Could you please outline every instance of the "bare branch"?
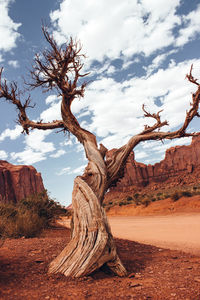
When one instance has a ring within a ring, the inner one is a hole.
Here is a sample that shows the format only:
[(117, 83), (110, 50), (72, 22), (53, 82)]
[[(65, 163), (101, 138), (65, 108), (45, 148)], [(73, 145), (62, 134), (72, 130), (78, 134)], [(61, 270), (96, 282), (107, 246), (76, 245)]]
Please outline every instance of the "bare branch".
[(190, 111), (186, 112), (186, 116), (183, 124), (178, 130), (170, 132), (170, 131), (166, 132), (156, 131), (158, 129), (166, 125), (169, 125), (167, 121), (162, 122), (160, 116), (160, 112), (151, 114), (146, 110), (144, 104), (142, 108), (144, 112), (144, 116), (152, 118), (156, 120), (156, 123), (152, 126), (145, 126), (144, 131), (134, 136), (129, 140), (127, 144), (122, 147), (118, 149), (113, 153), (112, 158), (108, 157), (110, 158), (106, 161), (108, 173), (108, 187), (112, 185), (119, 178), (119, 174), (123, 171), (124, 165), (130, 153), (140, 142), (148, 140), (157, 140), (172, 139), (184, 137), (188, 137), (200, 135), (200, 132), (196, 132), (190, 133), (186, 132), (192, 120), (196, 117), (200, 117), (198, 110), (200, 105), (200, 84), (197, 83), (197, 79), (193, 79), (192, 70), (193, 66), (191, 66), (190, 73), (186, 76), (189, 81), (194, 84), (198, 86), (197, 90), (192, 96), (192, 101)]
[(10, 103), (15, 105), (18, 111), (18, 118), (17, 123), (19, 123), (23, 128), (23, 132), (27, 133), (28, 134), (29, 133), (29, 129), (34, 129), (34, 128), (46, 130), (49, 129), (60, 128), (64, 128), (64, 124), (63, 121), (55, 121), (46, 123), (42, 123), (42, 121), (38, 122), (34, 122), (29, 119), (26, 112), (26, 109), (34, 107), (36, 105), (30, 105), (31, 102), (30, 95), (25, 100), (23, 105), (19, 97), (22, 93), (22, 92), (18, 90), (17, 85), (14, 81), (8, 86), (6, 80), (2, 81), (2, 76), (3, 68), (1, 68), (0, 71), (0, 98), (3, 98)]
[(54, 88), (58, 89), (61, 93), (65, 95), (70, 103), (77, 97), (83, 97), (86, 84), (87, 83), (79, 84), (79, 79), (89, 74), (90, 73), (80, 74), (83, 67), (82, 58), (86, 57), (80, 53), (82, 49), (81, 45), (77, 42), (70, 38), (66, 45), (58, 46), (53, 36), (49, 34), (47, 28), (43, 25), (42, 30), (46, 40), (50, 46), (50, 50), (45, 50), (42, 55), (36, 54), (32, 68), (30, 72), (32, 80), (32, 83), (27, 83), (31, 88), (42, 87), (45, 92), (50, 90)]
[(143, 104), (142, 108), (145, 114), (144, 115), (145, 117), (152, 118), (156, 120), (156, 123), (152, 126), (145, 125), (144, 131), (140, 134), (146, 134), (162, 127), (168, 125), (168, 122), (167, 121), (161, 122), (160, 114), (163, 110), (158, 111), (155, 115), (155, 113), (152, 114), (148, 112), (145, 108), (145, 105)]

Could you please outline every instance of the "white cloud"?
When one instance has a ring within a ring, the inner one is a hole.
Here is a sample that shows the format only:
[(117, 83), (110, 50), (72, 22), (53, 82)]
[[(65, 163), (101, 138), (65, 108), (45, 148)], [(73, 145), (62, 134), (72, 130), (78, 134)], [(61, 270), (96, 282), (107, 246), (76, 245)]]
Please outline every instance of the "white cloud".
[(136, 150), (135, 152), (134, 150), (135, 156), (136, 161), (140, 160), (148, 156), (148, 154), (144, 151), (140, 151)]
[(55, 149), (54, 144), (51, 142), (45, 142), (45, 138), (51, 133), (51, 130), (48, 130), (44, 131), (35, 129), (34, 131), (31, 131), (29, 135), (25, 136), (25, 150), (21, 152), (16, 153), (14, 152), (11, 153), (11, 157), (12, 159), (24, 164), (32, 164), (46, 159), (49, 152), (53, 152)]
[(16, 23), (10, 18), (8, 13), (9, 11), (9, 4), (13, 2), (10, 0), (0, 0), (0, 42), (1, 40), (0, 47), (0, 52), (1, 50), (5, 51), (9, 51), (14, 47), (16, 46), (16, 42), (20, 35), (17, 31), (18, 29), (21, 25), (20, 23)]
[(60, 176), (66, 174), (66, 175), (70, 175), (73, 174), (78, 175), (82, 174), (86, 166), (85, 164), (83, 165), (82, 165), (74, 169), (73, 169), (70, 167), (63, 168), (63, 169), (56, 173), (56, 175)]
[(43, 153), (51, 152), (55, 150), (54, 146), (52, 142), (45, 142), (44, 140), (51, 132), (51, 130), (45, 130), (47, 131), (39, 130), (36, 129), (28, 134), (25, 138), (25, 142), (27, 146), (28, 147), (36, 151), (39, 151)]
[(34, 150), (30, 148), (26, 148), (24, 151), (17, 153), (13, 152), (9, 155), (11, 155), (11, 159), (16, 160), (17, 160), (17, 162), (28, 165), (30, 164), (34, 164), (35, 163), (46, 159), (46, 157), (43, 152), (38, 152), (32, 151)]
[(67, 152), (65, 150), (62, 149), (58, 150), (55, 154), (51, 154), (50, 157), (57, 158), (65, 154)]
[(60, 43), (66, 41), (66, 37), (73, 36), (81, 40), (83, 48), (90, 60), (95, 60), (103, 61), (105, 57), (112, 59), (118, 58), (121, 54), (130, 57), (134, 54), (141, 53), (149, 55), (155, 51), (161, 49), (174, 43), (175, 39), (173, 35), (173, 30), (177, 24), (181, 24), (181, 18), (176, 13), (176, 8), (180, 5), (180, 0), (169, 0), (167, 4), (165, 0), (158, 1), (152, 0), (142, 0), (139, 2), (135, 0), (129, 1), (112, 0), (108, 1), (104, 0), (98, 1), (84, 0), (80, 11), (80, 2), (77, 0), (71, 1), (63, 0), (60, 5), (59, 9), (51, 13), (51, 18), (54, 23), (57, 30), (55, 30), (55, 37)]
[(7, 154), (4, 150), (0, 150), (0, 160), (4, 160), (7, 159), (8, 155)]
[(61, 113), (60, 109), (61, 105), (61, 100), (58, 101), (60, 102), (55, 102), (55, 98), (53, 95), (51, 99), (50, 96), (46, 99), (46, 103), (50, 103), (50, 107), (45, 110), (40, 114), (40, 118), (45, 122), (50, 122), (54, 120), (61, 120)]
[(16, 60), (11, 60), (7, 62), (9, 63), (8, 64), (13, 67), (16, 68), (20, 67), (19, 66), (19, 62)]
[[(146, 70), (146, 75), (148, 76), (154, 71), (159, 68), (169, 55), (170, 55), (176, 52), (178, 50), (172, 50), (165, 53), (158, 55), (153, 59), (152, 64), (151, 64), (146, 67), (147, 66), (142, 67)], [(169, 67), (170, 67), (172, 63), (171, 61)]]
[(192, 11), (187, 15), (183, 17), (184, 27), (180, 29), (178, 39), (177, 37), (176, 44), (178, 46), (182, 46), (188, 42), (189, 41), (193, 40), (199, 34), (200, 30), (200, 17), (199, 19), (200, 11), (200, 5), (198, 5), (198, 7), (193, 11)]
[(49, 95), (46, 99), (45, 101), (47, 105), (48, 104), (49, 104), (57, 102), (59, 99), (60, 101), (60, 97), (59, 97), (56, 95)]
[(7, 137), (11, 139), (12, 140), (13, 140), (17, 139), (20, 135), (22, 131), (22, 127), (20, 125), (16, 125), (15, 128), (16, 129), (10, 129), (8, 128), (3, 131), (0, 135), (0, 141), (2, 141)]
[(69, 167), (67, 167), (60, 170), (60, 171), (55, 174), (59, 176), (66, 174), (71, 174), (70, 171), (71, 173), (71, 168)]
[[(84, 121), (84, 128), (88, 129), (103, 139), (101, 141), (107, 148), (118, 147), (127, 141), (130, 137), (142, 131), (145, 124), (152, 124), (152, 121), (147, 118), (143, 118), (142, 104), (146, 104), (146, 108), (152, 112), (157, 112), (158, 110), (165, 109), (161, 114), (163, 120), (167, 119), (170, 126), (163, 128), (163, 130), (171, 130), (177, 126), (181, 125), (185, 117), (185, 111), (189, 108), (189, 104), (191, 100), (191, 93), (196, 87), (185, 79), (185, 75), (190, 69), (192, 62), (197, 68), (200, 64), (200, 60), (193, 60), (180, 63), (176, 65), (172, 65), (167, 69), (160, 69), (152, 75), (139, 78), (135, 77), (123, 82), (117, 82), (111, 78), (102, 78), (92, 83), (88, 88), (85, 94), (85, 98), (83, 102), (85, 106), (84, 109), (91, 113), (91, 121)], [(195, 68), (194, 75), (197, 79), (200, 77), (199, 69)], [(161, 102), (161, 108), (154, 103), (159, 98)]]
[(63, 146), (61, 147), (66, 146), (72, 146), (73, 144), (71, 137), (70, 139), (69, 139), (66, 141), (60, 142), (60, 146)]

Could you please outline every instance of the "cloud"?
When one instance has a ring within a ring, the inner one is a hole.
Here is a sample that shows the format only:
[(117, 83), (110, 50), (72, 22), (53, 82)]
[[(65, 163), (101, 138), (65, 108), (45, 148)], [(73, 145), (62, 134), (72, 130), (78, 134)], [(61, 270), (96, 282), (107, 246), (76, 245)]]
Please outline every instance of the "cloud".
[(148, 156), (148, 154), (144, 151), (139, 151), (138, 150), (134, 151), (135, 153), (135, 157), (136, 161), (140, 160)]
[(78, 175), (82, 174), (86, 166), (86, 164), (85, 164), (83, 165), (82, 165), (74, 169), (73, 169), (70, 167), (63, 168), (63, 169), (56, 173), (56, 175), (60, 176), (65, 174), (68, 175), (75, 174), (75, 175), (79, 174)]
[(182, 46), (188, 42), (195, 39), (198, 34), (199, 36), (200, 28), (200, 17), (199, 19), (200, 11), (200, 5), (198, 5), (196, 9), (193, 11), (192, 11), (187, 15), (183, 16), (183, 23), (184, 27), (180, 29), (178, 38), (177, 38), (176, 42), (176, 46)]
[(40, 118), (45, 122), (50, 122), (54, 120), (61, 120), (61, 113), (60, 109), (61, 103), (60, 97), (59, 97), (55, 95), (51, 95), (46, 98), (46, 104), (50, 104), (50, 107), (45, 110), (40, 114)]
[(58, 172), (55, 174), (59, 176), (66, 174), (71, 174), (70, 171), (71, 173), (71, 168), (69, 167), (65, 167), (67, 168), (63, 168)]
[(130, 1), (126, 0), (122, 1), (118, 0), (114, 0), (110, 1), (102, 0), (98, 2), (94, 1), (84, 0), (80, 11), (80, 2), (77, 0), (71, 1), (63, 0), (60, 5), (59, 9), (51, 13), (50, 17), (55, 26), (55, 30), (54, 34), (56, 39), (61, 43), (65, 42), (67, 37), (71, 36), (76, 37), (80, 40), (83, 45), (83, 50), (87, 55), (91, 61), (94, 60), (102, 61), (107, 57), (112, 60), (121, 56), (132, 57), (134, 54), (143, 53), (146, 57), (158, 50), (173, 44), (175, 40), (173, 33), (174, 28), (181, 24), (181, 17), (176, 14), (176, 9), (180, 4), (180, 0), (169, 0), (167, 6), (165, 0), (158, 1), (154, 0), (144, 0), (138, 1), (134, 0)]
[(57, 102), (59, 99), (60, 101), (60, 97), (59, 97), (56, 95), (49, 95), (46, 99), (45, 101), (47, 105), (48, 104), (49, 104)]
[(170, 51), (169, 51), (165, 53), (158, 55), (153, 59), (152, 64), (151, 64), (146, 67), (147, 66), (142, 67), (146, 70), (146, 75), (149, 76), (151, 74), (157, 69), (161, 66), (168, 56), (176, 52), (178, 50), (172, 50)]
[(22, 131), (22, 127), (20, 125), (16, 125), (15, 128), (16, 129), (10, 129), (8, 128), (3, 131), (0, 135), (0, 141), (4, 141), (4, 139), (8, 137), (9, 138), (12, 140), (13, 140), (17, 139), (20, 135)]
[(51, 142), (45, 142), (45, 138), (51, 133), (51, 130), (44, 131), (35, 129), (35, 130), (29, 133), (29, 135), (25, 136), (25, 142), (24, 140), (25, 146), (25, 150), (21, 152), (16, 153), (14, 152), (11, 153), (11, 157), (12, 159), (24, 164), (32, 164), (46, 159), (49, 152), (53, 152), (55, 149), (54, 144)]
[(0, 150), (0, 160), (4, 160), (7, 159), (8, 155), (7, 154), (4, 150)]
[(33, 164), (40, 161), (45, 160), (46, 158), (45, 154), (41, 152), (36, 152), (32, 150), (34, 149), (29, 148), (25, 148), (25, 150), (21, 152), (17, 153), (13, 152), (10, 153), (11, 157), (11, 159), (15, 160), (19, 163), (26, 164), (26, 165)]
[(0, 42), (1, 40), (0, 47), (0, 51), (9, 51), (16, 46), (16, 42), (20, 35), (17, 31), (18, 29), (21, 25), (21, 23), (16, 23), (10, 18), (8, 13), (9, 11), (9, 5), (14, 1), (10, 0), (0, 0)]
[(51, 154), (50, 157), (57, 158), (65, 154), (67, 152), (65, 150), (62, 149), (58, 150), (55, 154)]
[(12, 60), (8, 61), (8, 64), (13, 67), (15, 68), (19, 68), (19, 62), (16, 60)]
[[(93, 132), (99, 137), (101, 141), (107, 148), (118, 147), (127, 142), (130, 137), (142, 131), (145, 124), (152, 125), (152, 119), (143, 117), (142, 104), (145, 104), (147, 109), (151, 112), (157, 112), (158, 110), (165, 109), (161, 114), (162, 120), (168, 120), (169, 126), (162, 129), (165, 130), (171, 130), (181, 125), (185, 117), (186, 110), (190, 107), (191, 93), (196, 87), (185, 79), (185, 75), (190, 69), (192, 63), (196, 66), (200, 66), (200, 60), (197, 59), (170, 65), (168, 69), (160, 69), (148, 76), (139, 77), (133, 77), (123, 82), (117, 82), (112, 78), (104, 78), (97, 80), (88, 86), (85, 94), (85, 98), (83, 102), (85, 111), (90, 112), (90, 119), (85, 120), (84, 128)], [(194, 75), (197, 79), (200, 77), (199, 69), (195, 68)], [(158, 107), (156, 102), (159, 98), (160, 106)]]

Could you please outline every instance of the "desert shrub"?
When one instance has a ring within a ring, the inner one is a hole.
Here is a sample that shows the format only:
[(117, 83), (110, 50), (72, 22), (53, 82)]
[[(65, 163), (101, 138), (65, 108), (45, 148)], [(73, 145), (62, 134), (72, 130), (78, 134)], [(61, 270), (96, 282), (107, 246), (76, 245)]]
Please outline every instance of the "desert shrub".
[(45, 226), (46, 225), (44, 221), (36, 213), (29, 211), (22, 213), (20, 211), (16, 217), (11, 219), (7, 223), (5, 219), (1, 219), (3, 224), (3, 230), (2, 237), (13, 237), (11, 238), (23, 237), (23, 236), (27, 238), (33, 237), (40, 233), (41, 231)]
[(181, 198), (180, 193), (176, 192), (175, 192), (171, 195), (172, 200), (175, 201), (179, 200), (180, 196)]
[(193, 194), (189, 191), (182, 191), (181, 194), (182, 196), (187, 197), (191, 197), (192, 195)]
[(164, 195), (160, 192), (158, 193), (157, 194), (158, 197)]
[(46, 191), (37, 195), (26, 197), (28, 198), (20, 200), (16, 205), (12, 204), (0, 204), (0, 238), (11, 237), (15, 238), (24, 236), (25, 237), (31, 237), (35, 236), (40, 233), (42, 229), (48, 226), (50, 222), (55, 218), (60, 215), (67, 214), (67, 210), (60, 205), (49, 197)]
[(138, 199), (140, 195), (139, 193), (135, 193), (134, 196), (135, 199)]
[(129, 196), (126, 198), (128, 202), (130, 202), (134, 199), (130, 196)]
[(142, 201), (142, 206), (143, 204), (146, 208), (151, 202), (152, 201), (148, 198), (144, 198)]

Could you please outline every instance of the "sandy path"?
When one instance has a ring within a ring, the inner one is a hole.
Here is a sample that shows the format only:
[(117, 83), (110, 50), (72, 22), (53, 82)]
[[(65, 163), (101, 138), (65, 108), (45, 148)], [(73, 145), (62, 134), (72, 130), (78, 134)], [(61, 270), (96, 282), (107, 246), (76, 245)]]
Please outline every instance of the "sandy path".
[(109, 217), (109, 221), (111, 226), (113, 235), (116, 237), (130, 240), (144, 243), (175, 250), (182, 250), (194, 254), (200, 255), (200, 214), (185, 214), (183, 215), (152, 216), (121, 216)]
[[(109, 222), (111, 226), (112, 232), (115, 237), (143, 243), (174, 250), (181, 250), (190, 253), (200, 255), (200, 214), (182, 214), (180, 215), (154, 216), (109, 216)], [(70, 227), (70, 221), (65, 219), (60, 221), (60, 224)]]

